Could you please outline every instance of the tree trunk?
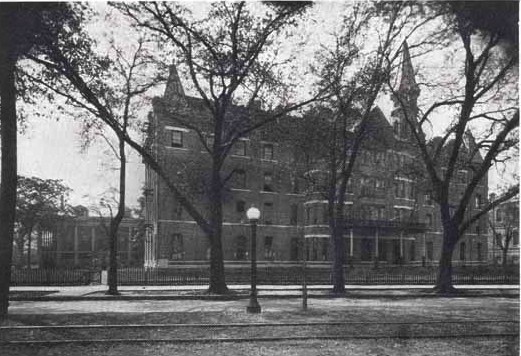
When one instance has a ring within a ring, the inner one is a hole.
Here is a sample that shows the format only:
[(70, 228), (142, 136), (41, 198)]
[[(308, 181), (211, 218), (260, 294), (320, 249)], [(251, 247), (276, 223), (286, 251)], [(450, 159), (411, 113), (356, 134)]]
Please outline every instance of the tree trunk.
[(32, 236), (32, 231), (30, 231), (28, 235), (28, 240), (27, 257), (27, 268), (31, 269), (31, 254)]
[(458, 239), (457, 232), (457, 227), (448, 224), (444, 229), (442, 248), (439, 264), (437, 280), (436, 284), (435, 289), (438, 293), (443, 294), (453, 293), (457, 290), (453, 287), (452, 278), (452, 257), (455, 245), (455, 241), (459, 240)]
[(333, 257), (332, 280), (333, 288), (332, 292), (335, 294), (345, 294), (345, 280), (344, 269), (345, 257), (344, 259), (345, 250), (343, 224), (342, 220), (337, 218), (330, 222), (330, 231), (332, 232), (333, 250)]
[(108, 282), (109, 288), (106, 294), (113, 295), (119, 295), (118, 288), (117, 274), (118, 262), (117, 256), (118, 246), (118, 233), (120, 224), (124, 216), (125, 212), (126, 175), (126, 166), (125, 143), (123, 138), (119, 138), (119, 155), (120, 165), (119, 188), (119, 199), (118, 210), (115, 217), (111, 219), (110, 230), (110, 246), (109, 263)]
[(212, 176), (210, 196), (210, 206), (211, 210), (210, 214), (211, 234), (209, 237), (210, 245), (210, 273), (209, 292), (212, 293), (223, 294), (228, 292), (228, 288), (225, 280), (224, 261), (222, 247), (222, 188), (220, 172), (215, 161), (212, 167)]
[(502, 265), (505, 270), (507, 267), (507, 262), (508, 250), (508, 246), (502, 249)]
[(17, 170), (17, 131), (15, 79), (14, 72), (16, 60), (10, 35), (13, 29), (9, 27), (9, 11), (0, 5), (0, 124), (1, 128), (0, 133), (1, 146), (0, 209), (0, 320), (7, 318), (8, 307), (9, 289), (11, 278), (12, 250), (16, 205)]

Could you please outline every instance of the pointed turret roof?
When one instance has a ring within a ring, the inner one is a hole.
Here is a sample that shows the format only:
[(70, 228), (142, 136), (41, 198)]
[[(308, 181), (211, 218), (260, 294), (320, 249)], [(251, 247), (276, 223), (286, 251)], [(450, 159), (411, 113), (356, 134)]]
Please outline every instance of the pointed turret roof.
[(167, 81), (166, 87), (165, 89), (164, 98), (167, 102), (171, 102), (177, 100), (181, 98), (185, 99), (185, 93), (176, 68), (175, 64), (172, 64), (170, 67), (169, 77)]
[(400, 82), (399, 87), (399, 92), (407, 92), (414, 93), (418, 96), (420, 91), (418, 85), (415, 80), (415, 75), (408, 46), (407, 42), (405, 40), (402, 45), (402, 65)]

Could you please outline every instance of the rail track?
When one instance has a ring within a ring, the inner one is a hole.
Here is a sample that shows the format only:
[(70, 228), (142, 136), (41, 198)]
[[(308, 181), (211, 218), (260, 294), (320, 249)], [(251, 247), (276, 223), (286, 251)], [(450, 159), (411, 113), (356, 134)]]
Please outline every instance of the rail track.
[(114, 325), (56, 325), (34, 326), (0, 326), (0, 346), (15, 345), (48, 345), (71, 344), (85, 345), (94, 343), (101, 344), (136, 343), (193, 343), (290, 341), (309, 340), (373, 339), (388, 338), (409, 339), (430, 338), (446, 338), (519, 337), (519, 320), (441, 320), (439, 321), (397, 322), (385, 321), (363, 322), (319, 322), (297, 323), (238, 323), (216, 324), (136, 324)]

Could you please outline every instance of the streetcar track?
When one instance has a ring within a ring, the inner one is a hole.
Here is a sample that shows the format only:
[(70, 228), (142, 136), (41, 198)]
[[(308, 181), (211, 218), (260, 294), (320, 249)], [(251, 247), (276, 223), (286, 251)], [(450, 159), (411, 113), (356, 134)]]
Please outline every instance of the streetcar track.
[(204, 328), (235, 327), (269, 327), (302, 326), (330, 326), (353, 325), (421, 325), (444, 324), (457, 324), (508, 323), (519, 324), (520, 320), (504, 320), (485, 319), (481, 320), (448, 320), (418, 321), (395, 321), (391, 322), (379, 321), (363, 321), (357, 322), (353, 321), (313, 322), (309, 322), (303, 323), (299, 322), (287, 323), (192, 323), (175, 323), (153, 324), (98, 324), (80, 325), (76, 324), (66, 325), (24, 325), (0, 326), (0, 331), (5, 330), (18, 330), (57, 329), (73, 329), (126, 328)]
[[(152, 324), (44, 325), (46, 326), (28, 325), (0, 326), (0, 346), (78, 344), (76, 345), (137, 343), (212, 343), (233, 342), (237, 343), (256, 342), (274, 342), (316, 340), (392, 339), (425, 339), (497, 337), (519, 337), (519, 320), (494, 319), (464, 320), (398, 321), (353, 321), (262, 323), (224, 323), (208, 324), (200, 323), (188, 324), (184, 323)], [(364, 327), (372, 328), (376, 325), (381, 327), (375, 332), (367, 331)], [(277, 328), (279, 335), (273, 335), (274, 329), (266, 331), (266, 327)], [(232, 330), (246, 330), (244, 336)], [(104, 338), (96, 335), (104, 331), (108, 334)], [(93, 331), (92, 335), (82, 335), (83, 331)], [(10, 333), (17, 339), (9, 340)], [(296, 331), (287, 328), (301, 328)], [(161, 334), (161, 330), (169, 329)], [(180, 331), (175, 334), (175, 328)], [(171, 335), (177, 337), (164, 337)], [(258, 335), (253, 337), (248, 335)]]
[(406, 335), (394, 335), (382, 334), (360, 335), (318, 336), (268, 337), (230, 338), (180, 338), (158, 339), (151, 338), (141, 339), (76, 339), (54, 340), (26, 340), (0, 341), (0, 346), (46, 345), (49, 346), (67, 344), (87, 345), (96, 344), (118, 344), (122, 343), (126, 344), (130, 343), (134, 344), (151, 343), (170, 343), (174, 344), (187, 343), (195, 343), (199, 344), (208, 343), (241, 343), (297, 341), (316, 340), (344, 340), (367, 339), (448, 339), (457, 338), (506, 337), (519, 337), (519, 333), (489, 333), (461, 334), (447, 333), (449, 334), (421, 335), (416, 335), (412, 336)]

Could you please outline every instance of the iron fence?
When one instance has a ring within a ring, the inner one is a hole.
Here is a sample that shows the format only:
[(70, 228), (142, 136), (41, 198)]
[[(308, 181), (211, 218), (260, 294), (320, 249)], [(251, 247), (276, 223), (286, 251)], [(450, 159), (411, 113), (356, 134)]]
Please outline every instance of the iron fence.
[[(131, 267), (118, 269), (118, 284), (123, 285), (205, 285), (209, 284), (210, 274), (209, 267), (201, 264), (196, 266), (178, 266), (166, 268), (143, 268)], [(379, 269), (346, 267), (345, 272), (346, 284), (363, 285), (435, 285), (437, 272), (435, 268), (383, 268)], [(15, 286), (30, 285), (84, 285), (101, 283), (101, 270), (85, 269), (16, 269), (12, 271), (11, 284)], [(456, 268), (453, 274), (453, 284), (519, 284), (519, 273), (513, 270), (505, 271), (497, 269), (471, 268)], [(267, 265), (257, 267), (257, 278), (258, 284), (282, 285), (301, 284), (303, 272), (301, 266), (272, 266)], [(321, 284), (326, 285), (332, 282), (330, 266), (311, 266), (306, 269), (306, 279), (308, 284)], [(242, 265), (226, 267), (226, 283), (231, 284), (248, 284), (250, 280), (250, 266)]]

